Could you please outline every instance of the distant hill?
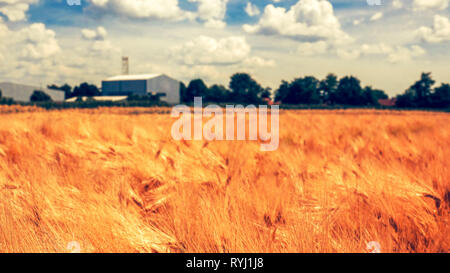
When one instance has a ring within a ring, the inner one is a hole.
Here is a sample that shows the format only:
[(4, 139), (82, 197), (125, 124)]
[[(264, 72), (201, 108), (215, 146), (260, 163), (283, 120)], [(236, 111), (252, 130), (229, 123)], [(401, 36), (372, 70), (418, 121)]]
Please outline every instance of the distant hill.
[(42, 88), (35, 86), (19, 84), (8, 82), (0, 82), (0, 90), (2, 90), (2, 97), (12, 98), (16, 101), (23, 102), (30, 102), (30, 97), (35, 90), (41, 90), (48, 94), (52, 99), (54, 101), (64, 101), (64, 91), (52, 90), (46, 88)]

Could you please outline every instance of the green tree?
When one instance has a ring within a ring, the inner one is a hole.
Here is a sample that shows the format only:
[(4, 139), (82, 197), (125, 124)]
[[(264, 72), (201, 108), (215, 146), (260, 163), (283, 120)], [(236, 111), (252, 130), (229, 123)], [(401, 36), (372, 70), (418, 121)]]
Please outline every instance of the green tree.
[(339, 82), (336, 92), (336, 97), (334, 98), (337, 103), (345, 105), (362, 105), (363, 103), (362, 92), (362, 88), (360, 84), (360, 80), (353, 76), (344, 76)]
[(415, 105), (419, 107), (427, 107), (431, 105), (431, 95), (432, 87), (435, 83), (435, 82), (431, 77), (431, 73), (422, 73), (421, 75), (421, 79), (413, 84), (410, 88), (414, 93), (415, 95)]
[(363, 89), (362, 93), (362, 97), (361, 101), (363, 105), (379, 105), (379, 103), (378, 101), (382, 99), (388, 99), (389, 97), (384, 91), (380, 90), (373, 89), (371, 86), (367, 86)]
[(278, 89), (276, 90), (275, 95), (275, 101), (278, 102), (287, 103), (286, 100), (287, 96), (289, 95), (290, 89), (290, 85), (288, 81), (283, 80)]
[(86, 83), (83, 83), (79, 85), (81, 86), (76, 86), (71, 94), (71, 97), (76, 97), (85, 96), (89, 97), (94, 96), (99, 96), (100, 94), (100, 92), (97, 86)]
[(196, 97), (203, 97), (205, 100), (208, 92), (208, 88), (204, 82), (200, 79), (195, 79), (190, 82), (187, 88), (185, 98), (186, 102), (193, 102), (195, 96)]
[(414, 107), (416, 106), (415, 99), (415, 94), (413, 90), (412, 89), (408, 89), (403, 93), (405, 94), (398, 95), (396, 98), (396, 106), (402, 108), (407, 108)]
[(261, 98), (264, 99), (271, 99), (272, 91), (271, 93), (272, 89), (268, 87), (266, 89), (265, 87), (261, 94)]
[(338, 79), (336, 75), (331, 73), (327, 75), (325, 79), (320, 82), (320, 88), (319, 86), (320, 94), (320, 95), (322, 102), (331, 102), (332, 104), (338, 85)]
[(52, 101), (51, 97), (49, 95), (44, 92), (39, 90), (35, 90), (32, 94), (30, 98), (30, 101), (33, 102), (41, 102)]
[(289, 94), (286, 99), (287, 103), (294, 104), (316, 104), (320, 102), (319, 85), (320, 84), (319, 80), (312, 76), (305, 76), (307, 77), (295, 79), (290, 85), (290, 89)]
[(431, 92), (432, 90), (432, 86), (436, 83), (431, 77), (431, 73), (422, 73), (420, 80), (417, 81), (410, 87), (401, 95), (397, 96), (397, 101), (396, 105), (399, 107), (432, 107), (432, 96)]
[(376, 89), (372, 90), (372, 91), (374, 95), (377, 100), (384, 99), (389, 99), (389, 96), (385, 91), (377, 89)]
[(222, 85), (214, 85), (210, 87), (207, 93), (207, 96), (206, 101), (210, 102), (214, 102), (218, 103), (223, 102), (228, 102), (230, 99), (230, 92), (227, 88)]
[(2, 97), (2, 90), (0, 88), (0, 100)]
[(450, 85), (442, 83), (440, 87), (435, 88), (435, 89), (432, 95), (431, 94), (432, 102), (433, 106), (439, 108), (449, 108), (450, 106)]
[(249, 74), (245, 73), (237, 73), (232, 75), (230, 80), (229, 87), (232, 93), (231, 95), (233, 101), (243, 103), (261, 103), (261, 95), (264, 90), (259, 83), (256, 82)]
[(180, 101), (183, 102), (187, 102), (187, 89), (186, 85), (182, 82), (180, 82)]

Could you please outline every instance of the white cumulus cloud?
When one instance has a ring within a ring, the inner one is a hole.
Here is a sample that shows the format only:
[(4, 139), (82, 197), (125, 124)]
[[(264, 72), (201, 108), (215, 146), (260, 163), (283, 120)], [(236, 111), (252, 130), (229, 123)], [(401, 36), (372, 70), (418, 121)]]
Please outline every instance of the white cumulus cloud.
[(414, 0), (413, 3), (413, 9), (416, 10), (420, 11), (423, 10), (443, 10), (447, 8), (449, 0)]
[(218, 39), (206, 36), (201, 36), (178, 46), (176, 46), (171, 49), (171, 55), (174, 60), (183, 65), (194, 67), (198, 66), (200, 67), (241, 65), (247, 67), (273, 67), (276, 63), (272, 60), (268, 60), (258, 56), (251, 55), (251, 47), (247, 42), (245, 38), (240, 36), (234, 36)]
[(198, 9), (196, 15), (200, 20), (205, 21), (205, 25), (208, 27), (221, 28), (225, 27), (225, 22), (223, 21), (226, 13), (228, 0), (189, 0), (189, 2), (198, 3)]
[(38, 0), (0, 0), (0, 14), (1, 14), (5, 15), (8, 19), (9, 21), (14, 22), (21, 21), (26, 19), (26, 13), (28, 10), (30, 5), (38, 2)]
[(342, 31), (339, 21), (334, 14), (333, 7), (329, 1), (323, 0), (300, 0), (288, 10), (281, 7), (276, 7), (270, 4), (266, 7), (262, 16), (256, 25), (243, 25), (244, 30), (249, 33), (258, 33), (268, 35), (279, 35), (301, 39), (319, 39), (328, 40), (333, 43), (344, 43), (352, 40), (349, 35)]
[(196, 3), (198, 7), (196, 11), (188, 11), (181, 9), (178, 0), (103, 0), (88, 0), (96, 8), (109, 12), (113, 12), (127, 17), (134, 18), (157, 19), (176, 21), (185, 20), (192, 20), (197, 19), (204, 22), (205, 26), (213, 28), (223, 28), (227, 25), (224, 20), (226, 12), (228, 0), (189, 0), (187, 2)]
[(81, 31), (83, 39), (88, 40), (103, 40), (106, 38), (107, 34), (107, 32), (105, 28), (100, 26), (95, 29), (82, 29)]
[(450, 41), (450, 20), (444, 16), (436, 15), (434, 17), (434, 22), (432, 27), (422, 27), (417, 30), (417, 34), (419, 38), (426, 42), (431, 43), (438, 43), (446, 41)]
[(302, 43), (298, 46), (297, 53), (302, 56), (312, 56), (319, 55), (327, 53), (329, 46), (325, 41), (319, 41), (317, 42), (308, 42)]
[(356, 59), (365, 56), (377, 55), (386, 57), (388, 62), (393, 63), (402, 63), (410, 61), (414, 58), (422, 56), (426, 54), (426, 51), (421, 47), (417, 45), (407, 46), (393, 46), (382, 43), (377, 43), (375, 44), (364, 44), (359, 47), (351, 49), (338, 49), (337, 54), (340, 58), (347, 59)]
[(172, 48), (172, 56), (180, 62), (187, 65), (195, 65), (218, 64), (222, 65), (239, 63), (249, 56), (251, 48), (244, 37), (237, 36), (219, 39), (215, 39), (207, 36), (201, 36), (196, 39), (190, 41), (182, 45)]
[(33, 59), (37, 60), (47, 58), (55, 54), (60, 51), (60, 47), (56, 39), (54, 31), (47, 29), (45, 25), (41, 23), (35, 23), (17, 32), (13, 32), (11, 36), (13, 37), (15, 45), (20, 48), (21, 57), (29, 59)]
[(181, 20), (191, 16), (191, 14), (180, 9), (178, 0), (132, 0), (134, 1), (126, 0), (89, 0), (91, 4), (95, 7), (106, 10), (115, 12), (115, 13), (133, 18), (154, 18), (158, 19)]
[(247, 2), (247, 4), (245, 8), (245, 10), (247, 14), (247, 15), (252, 16), (250, 17), (256, 16), (260, 14), (260, 12), (259, 8), (255, 5), (254, 6), (251, 2)]

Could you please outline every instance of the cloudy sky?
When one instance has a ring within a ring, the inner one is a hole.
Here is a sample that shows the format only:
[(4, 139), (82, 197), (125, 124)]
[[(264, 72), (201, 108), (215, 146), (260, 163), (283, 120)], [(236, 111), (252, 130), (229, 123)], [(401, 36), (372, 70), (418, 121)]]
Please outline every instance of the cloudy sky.
[(44, 86), (51, 83), (61, 84), (67, 82), (71, 84), (87, 81), (99, 85), (103, 78), (119, 74), (121, 69), (121, 56), (130, 56), (130, 73), (163, 73), (186, 82), (194, 78), (203, 78), (208, 83), (228, 84), (229, 76), (235, 72), (249, 72), (262, 84), (276, 89), (282, 80), (291, 80), (297, 77), (312, 75), (322, 79), (331, 71), (340, 76), (352, 74), (360, 78), (363, 85), (369, 85), (386, 90), (391, 95), (401, 93), (417, 79), (422, 71), (432, 72), (437, 82), (450, 82), (450, 0), (239, 0), (81, 0), (81, 6), (67, 4), (77, 0), (0, 0), (0, 81), (10, 81)]

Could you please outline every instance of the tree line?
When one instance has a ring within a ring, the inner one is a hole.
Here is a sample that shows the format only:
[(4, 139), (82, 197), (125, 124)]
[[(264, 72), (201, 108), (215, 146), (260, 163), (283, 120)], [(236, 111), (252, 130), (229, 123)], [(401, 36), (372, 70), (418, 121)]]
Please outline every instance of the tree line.
[(75, 97), (87, 97), (100, 96), (101, 94), (100, 89), (95, 85), (84, 82), (79, 85), (72, 88), (69, 84), (65, 84), (60, 86), (54, 84), (46, 86), (49, 89), (63, 91), (65, 95), (65, 99), (67, 99)]
[[(204, 102), (210, 103), (259, 104), (264, 104), (272, 101), (284, 105), (346, 106), (361, 107), (379, 106), (379, 101), (383, 99), (389, 99), (388, 95), (382, 90), (367, 86), (362, 86), (360, 80), (354, 76), (346, 76), (339, 78), (334, 74), (329, 74), (322, 80), (318, 79), (313, 76), (306, 76), (297, 78), (291, 81), (282, 81), (279, 87), (274, 92), (268, 87), (264, 87), (255, 80), (249, 73), (237, 73), (231, 76), (228, 86), (214, 84), (208, 87), (202, 79), (191, 80), (187, 86), (181, 81), (180, 90), (181, 103), (191, 104), (195, 97), (202, 97)], [(394, 98), (395, 106), (399, 108), (436, 108), (445, 109), (450, 108), (450, 86), (447, 82), (437, 86), (430, 73), (422, 73), (420, 79), (413, 84), (403, 93)], [(97, 86), (87, 83), (83, 83), (73, 88), (67, 84), (59, 86), (53, 84), (48, 86), (49, 89), (64, 91), (66, 99), (74, 97), (86, 97), (101, 96), (101, 91)], [(130, 95), (127, 101), (158, 102), (160, 97), (149, 95)], [(31, 102), (40, 102), (51, 101), (51, 97), (42, 91), (36, 90), (30, 97)], [(1, 89), (0, 91), (0, 103), (5, 104), (5, 98), (1, 98)], [(11, 100), (6, 101), (11, 105)]]
[(254, 104), (263, 103), (265, 99), (270, 99), (271, 93), (271, 88), (264, 88), (247, 73), (235, 73), (231, 78), (228, 88), (222, 85), (215, 84), (210, 87), (207, 86), (202, 79), (195, 79), (191, 81), (187, 87), (184, 83), (180, 83), (180, 90), (181, 102), (186, 103), (192, 103), (195, 97), (202, 97), (204, 102), (221, 103), (231, 103)]
[[(181, 83), (180, 91), (182, 102), (191, 103), (194, 97), (202, 97), (205, 102), (224, 103), (228, 102), (256, 104), (267, 102), (267, 99), (273, 99), (277, 103), (291, 105), (317, 105), (370, 106), (379, 106), (379, 101), (389, 99), (388, 95), (382, 90), (367, 86), (363, 87), (359, 79), (354, 76), (345, 76), (339, 79), (335, 74), (328, 74), (324, 79), (320, 80), (312, 76), (299, 77), (290, 82), (282, 81), (280, 85), (274, 92), (269, 88), (264, 88), (247, 73), (235, 73), (230, 79), (228, 87), (214, 84), (210, 88), (200, 79), (192, 80), (188, 86)], [(450, 86), (447, 82), (435, 87), (435, 82), (429, 73), (422, 73), (421, 78), (410, 87), (402, 94), (392, 99), (396, 107), (401, 108), (450, 108)]]
[(447, 83), (443, 83), (439, 86), (434, 87), (436, 82), (432, 78), (430, 73), (422, 73), (421, 78), (412, 85), (402, 94), (397, 97), (396, 107), (405, 108), (450, 108), (450, 85)]
[(378, 105), (378, 100), (389, 98), (387, 94), (381, 90), (375, 89), (369, 86), (361, 87), (360, 80), (353, 76), (346, 76), (340, 79), (335, 74), (329, 74), (325, 79), (320, 80), (312, 76), (308, 76), (297, 78), (290, 82), (283, 81), (273, 95), (270, 88), (264, 88), (252, 78), (249, 74), (243, 73), (238, 73), (231, 76), (230, 82), (228, 88), (221, 85), (213, 85), (209, 89), (201, 79), (192, 80), (187, 87), (183, 83), (181, 86), (182, 102), (192, 102), (194, 97), (202, 97), (205, 102), (227, 102), (248, 103), (255, 104), (267, 101), (273, 97), (274, 101), (281, 104), (302, 105), (338, 104), (340, 105), (363, 106)]

